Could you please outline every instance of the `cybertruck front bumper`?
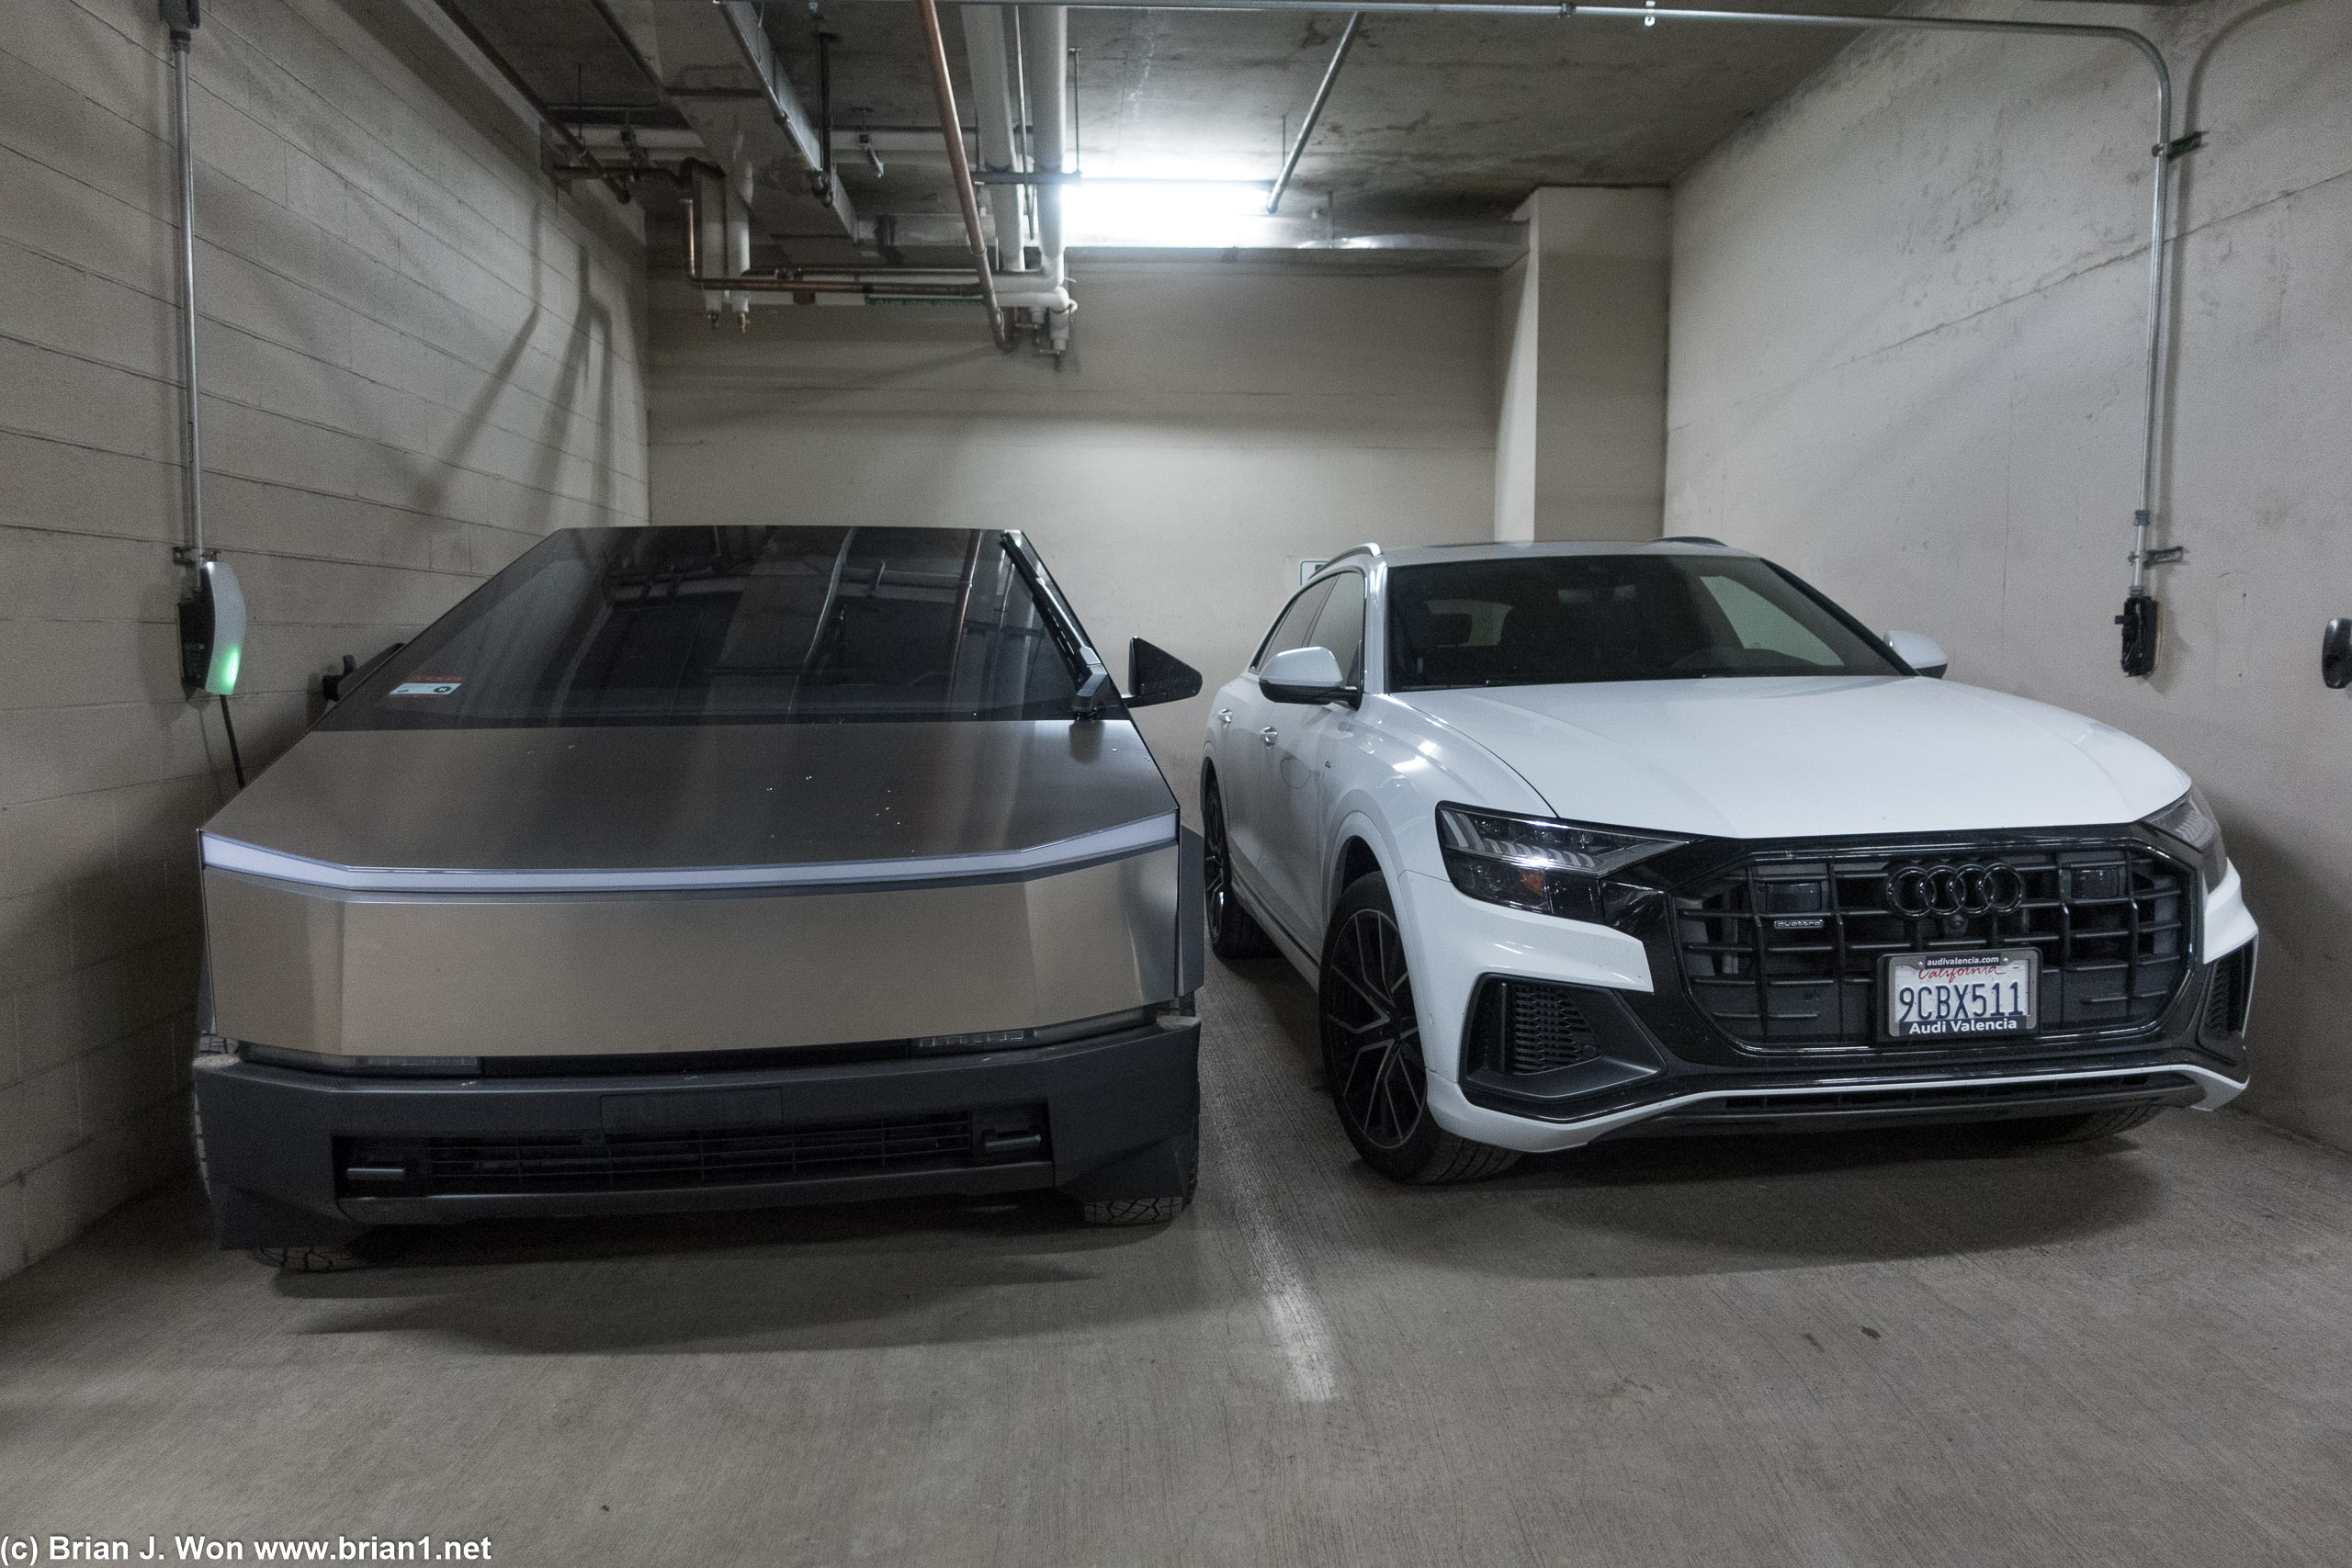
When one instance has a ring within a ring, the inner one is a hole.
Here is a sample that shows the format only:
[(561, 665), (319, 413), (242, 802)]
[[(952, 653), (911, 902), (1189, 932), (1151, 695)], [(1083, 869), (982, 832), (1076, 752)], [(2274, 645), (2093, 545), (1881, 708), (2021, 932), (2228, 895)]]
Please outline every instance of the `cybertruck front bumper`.
[(235, 1248), (340, 1242), (373, 1224), (435, 1224), (497, 1216), (613, 1214), (762, 1207), (933, 1193), (986, 1194), (1053, 1188), (1080, 1201), (1169, 1195), (1187, 1190), (1194, 1155), (1198, 1019), (1171, 1014), (1111, 1033), (1022, 1050), (725, 1071), (563, 1077), (372, 1077), (302, 1070), (222, 1055), (200, 1057), (195, 1080), (220, 1246)]

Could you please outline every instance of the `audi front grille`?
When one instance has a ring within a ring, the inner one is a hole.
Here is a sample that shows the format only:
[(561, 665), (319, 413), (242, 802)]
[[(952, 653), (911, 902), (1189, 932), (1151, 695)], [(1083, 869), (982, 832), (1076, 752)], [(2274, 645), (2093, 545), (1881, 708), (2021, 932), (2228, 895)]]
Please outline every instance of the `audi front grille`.
[(2031, 948), (2041, 954), (2040, 1036), (2124, 1032), (2154, 1024), (2188, 978), (2193, 947), (2193, 873), (2136, 842), (2040, 850), (1939, 844), (1849, 858), (1804, 859), (1793, 853), (1759, 855), (1674, 896), (1677, 943), (1690, 993), (1702, 1012), (1736, 1041), (1756, 1047), (1800, 1049), (1865, 1045), (1876, 1040), (1878, 959), (1885, 953)]

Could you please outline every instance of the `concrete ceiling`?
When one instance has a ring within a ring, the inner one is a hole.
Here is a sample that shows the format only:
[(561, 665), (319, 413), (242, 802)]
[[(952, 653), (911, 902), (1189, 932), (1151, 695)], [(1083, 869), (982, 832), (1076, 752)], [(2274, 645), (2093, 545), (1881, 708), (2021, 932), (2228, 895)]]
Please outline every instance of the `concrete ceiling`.
[[(1364, 21), (1284, 209), (1334, 235), (1487, 223), (1504, 217), (1539, 184), (1665, 184), (1824, 63), (1855, 36), (1838, 29), (1583, 18), (1372, 15)], [(1347, 13), (1077, 10), (1069, 12), (1082, 167), (1092, 174), (1192, 174), (1227, 179), (1271, 178), (1329, 59)], [(445, 0), (468, 16), (558, 112), (593, 123), (678, 127), (685, 121), (660, 103), (641, 62), (661, 8), (709, 0)], [(912, 6), (896, 0), (837, 0), (820, 10), (797, 2), (765, 7), (766, 27), (808, 111), (819, 107), (818, 32), (831, 34), (831, 106), (837, 138), (936, 127)], [(858, 162), (842, 164), (840, 176), (859, 215), (948, 213), (955, 209), (942, 161), (888, 157), (881, 176)], [(956, 7), (944, 5), (959, 94), (968, 94)], [(1804, 8), (1863, 15), (1890, 10), (1889, 0), (1818, 0)], [(812, 202), (804, 233), (813, 242), (842, 233)], [(1721, 8), (1770, 10), (1757, 0), (1716, 0)]]
[[(1665, 184), (1851, 41), (1847, 32), (1718, 24), (1658, 27), (1600, 19), (1368, 15), (1295, 180), (1301, 191), (1333, 194), (1341, 230), (1504, 217), (1539, 184)], [(1271, 178), (1324, 73), (1347, 13), (1072, 10), (1069, 20), (1082, 164), (1091, 172), (1174, 173), (1186, 166), (1227, 178)], [(835, 5), (824, 24), (842, 39), (833, 54), (838, 123), (933, 124), (910, 6), (883, 3)], [(1820, 9), (1883, 13), (1885, 0), (1831, 0)], [(1730, 8), (1762, 9), (1751, 0), (1733, 0)]]

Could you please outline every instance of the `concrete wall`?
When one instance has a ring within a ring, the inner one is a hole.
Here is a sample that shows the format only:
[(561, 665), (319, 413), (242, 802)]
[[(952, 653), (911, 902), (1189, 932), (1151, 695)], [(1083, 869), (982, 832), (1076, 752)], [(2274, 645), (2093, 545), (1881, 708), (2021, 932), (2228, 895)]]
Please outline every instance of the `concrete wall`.
[[(535, 135), (435, 29), (396, 0), (212, 0), (194, 49), (209, 539), (242, 574), (254, 617), (236, 716), (249, 769), (267, 761), (311, 717), (319, 672), (410, 633), (551, 526), (643, 518), (640, 244), (599, 195), (558, 200), (536, 172)], [(0, 38), (0, 1274), (57, 1247), (104, 1209), (187, 1161), (185, 1085), (199, 946), (192, 831), (232, 790), (217, 705), (190, 705), (178, 687), (171, 545), (180, 537), (175, 216), (165, 39), (152, 0), (12, 0)]]
[[(2160, 542), (2187, 546), (2188, 564), (2154, 573), (2167, 620), (2157, 675), (2134, 682), (2118, 672), (2117, 628), (2136, 490), (2151, 75), (2123, 46), (1910, 35), (1867, 39), (1693, 172), (1675, 190), (1668, 524), (1770, 552), (1870, 619), (1930, 633), (1953, 653), (1953, 676), (2084, 710), (2148, 739), (2191, 771), (2216, 801), (2266, 933), (2256, 1005), (2256, 1110), (2301, 1131), (2352, 1147), (2352, 699), (2320, 685), (2314, 655), (2323, 620), (2352, 612), (2344, 553), (2352, 469), (2352, 5), (2208, 0), (2173, 9), (2101, 6), (2097, 19), (2152, 27), (2166, 47), (2190, 123), (2211, 138), (2186, 164)], [(1979, 14), (2087, 17), (2093, 8), (2001, 4)]]
[(1204, 671), (1204, 697), (1139, 715), (1147, 737), (1189, 804), (1209, 693), (1239, 671), (1296, 582), (1296, 563), (1369, 539), (1397, 545), (1488, 537), (1494, 446), (1492, 272), (1340, 276), (1268, 262), (1110, 262), (1080, 256), (1072, 289), (1080, 301), (1073, 352), (1057, 373), (1048, 358), (999, 355), (967, 307), (762, 308), (743, 334), (656, 297), (651, 401), (653, 516), (662, 524), (854, 523), (1023, 527), (1031, 534), (1122, 681), (1129, 636), (1147, 637)]
[(1501, 278), (1497, 314), (1499, 398), (1494, 538), (1510, 540), (1622, 540), (1658, 537), (1663, 515), (1668, 331), (1668, 194), (1661, 188), (1547, 187), (1534, 192), (1514, 216), (1528, 231), (1527, 254)]

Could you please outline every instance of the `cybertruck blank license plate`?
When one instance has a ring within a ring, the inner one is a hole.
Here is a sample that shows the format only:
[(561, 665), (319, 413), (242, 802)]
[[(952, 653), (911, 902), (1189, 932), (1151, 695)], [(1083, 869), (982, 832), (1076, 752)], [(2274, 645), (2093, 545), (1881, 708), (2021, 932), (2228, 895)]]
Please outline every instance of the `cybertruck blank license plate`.
[(1882, 960), (1883, 1038), (1892, 1040), (1935, 1039), (1962, 1040), (2031, 1032), (2038, 1025), (2039, 953), (2032, 948), (1962, 953), (1886, 954)]

